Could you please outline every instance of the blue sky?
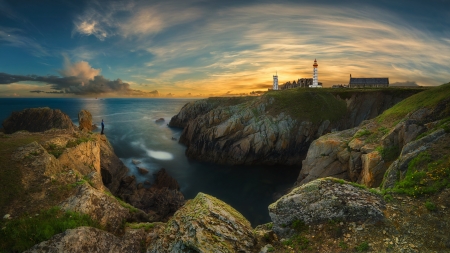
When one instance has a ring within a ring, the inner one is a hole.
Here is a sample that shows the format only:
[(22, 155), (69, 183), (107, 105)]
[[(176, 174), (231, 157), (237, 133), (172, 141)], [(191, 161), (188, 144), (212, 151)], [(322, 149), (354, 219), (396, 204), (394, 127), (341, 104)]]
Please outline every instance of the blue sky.
[(277, 71), (280, 83), (312, 76), (312, 64), (316, 57), (319, 65), (319, 81), (326, 86), (348, 82), (349, 74), (355, 77), (389, 77), (391, 83), (410, 85), (438, 85), (450, 81), (450, 0), (410, 1), (231, 1), (67, 1), (10, 1), (0, 0), (0, 93), (0, 97), (18, 96), (23, 97), (124, 96), (150, 97), (155, 95), (183, 97), (246, 93), (256, 90), (265, 90), (271, 86), (273, 74)]

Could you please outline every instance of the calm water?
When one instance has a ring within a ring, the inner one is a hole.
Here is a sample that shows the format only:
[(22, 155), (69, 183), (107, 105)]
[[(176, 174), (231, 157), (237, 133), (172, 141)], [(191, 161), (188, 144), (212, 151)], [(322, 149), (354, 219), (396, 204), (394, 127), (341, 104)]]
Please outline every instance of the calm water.
[[(184, 155), (185, 147), (172, 139), (172, 137), (179, 138), (182, 130), (170, 128), (166, 125), (172, 116), (178, 113), (184, 104), (194, 100), (184, 99), (112, 99), (24, 98), (0, 98), (0, 118), (1, 122), (9, 116), (11, 112), (34, 107), (49, 107), (53, 109), (59, 109), (69, 115), (74, 123), (78, 124), (77, 114), (82, 109), (87, 109), (93, 116), (93, 122), (99, 126), (102, 118), (105, 122), (105, 134), (113, 145), (115, 152), (130, 169), (132, 174), (136, 175), (138, 181), (153, 180), (152, 174), (161, 168), (165, 168), (179, 183), (186, 199), (194, 198), (198, 192), (203, 192), (214, 196), (226, 202), (242, 213), (254, 226), (271, 221), (266, 207), (293, 185), (298, 175), (298, 169), (282, 167), (265, 167), (223, 166), (202, 163), (190, 160)], [(133, 159), (141, 161), (140, 166), (148, 169), (152, 172), (145, 176), (140, 175), (132, 163)], [(155, 120), (163, 117), (166, 123), (156, 124)]]

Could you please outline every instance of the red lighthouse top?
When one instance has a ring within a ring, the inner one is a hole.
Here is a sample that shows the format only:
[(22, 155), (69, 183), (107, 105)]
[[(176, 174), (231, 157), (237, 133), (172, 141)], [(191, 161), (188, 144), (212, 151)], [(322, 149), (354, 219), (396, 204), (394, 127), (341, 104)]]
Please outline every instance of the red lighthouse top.
[(316, 59), (314, 61), (313, 67), (318, 67), (318, 65)]

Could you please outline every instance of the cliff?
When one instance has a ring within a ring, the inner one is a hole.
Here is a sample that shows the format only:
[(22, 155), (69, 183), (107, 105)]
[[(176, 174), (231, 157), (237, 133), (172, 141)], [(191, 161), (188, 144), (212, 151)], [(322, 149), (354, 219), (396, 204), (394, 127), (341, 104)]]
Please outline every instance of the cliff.
[[(409, 164), (416, 156), (428, 151), (432, 146), (448, 138), (446, 131), (448, 127), (447, 123), (450, 111), (449, 104), (450, 85), (446, 84), (436, 88), (427, 90), (412, 96), (402, 101), (372, 120), (365, 121), (359, 126), (349, 130), (331, 133), (321, 137), (312, 143), (303, 162), (301, 171), (296, 184), (301, 185), (317, 178), (331, 176), (353, 181), (371, 187), (378, 187), (383, 182), (384, 187), (394, 187), (395, 181), (405, 176)], [(435, 157), (436, 160), (442, 157)]]
[(300, 165), (310, 143), (321, 135), (334, 131), (355, 127), (363, 121), (374, 117), (405, 98), (419, 92), (424, 89), (370, 89), (366, 90), (352, 89), (345, 90), (333, 89), (314, 90), (299, 88), (295, 89), (269, 92), (260, 98), (212, 98), (189, 103), (182, 108), (180, 112), (171, 119), (169, 126), (185, 127), (179, 141), (187, 146), (186, 155), (190, 158), (209, 162), (225, 164), (270, 164)]

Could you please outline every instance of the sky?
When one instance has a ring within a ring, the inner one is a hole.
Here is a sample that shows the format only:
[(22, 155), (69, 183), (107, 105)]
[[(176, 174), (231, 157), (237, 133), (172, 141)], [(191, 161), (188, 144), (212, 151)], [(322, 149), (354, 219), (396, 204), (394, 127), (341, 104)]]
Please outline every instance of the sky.
[(325, 87), (348, 83), (350, 74), (354, 77), (388, 77), (392, 85), (423, 86), (436, 86), (450, 81), (450, 0), (371, 1), (367, 0), (265, 1), (162, 0), (130, 1), (0, 0), (0, 97), (201, 97), (248, 93), (252, 91), (263, 91), (272, 86), (272, 76), (278, 72), (279, 83), (312, 77), (314, 58), (318, 63), (318, 79)]

